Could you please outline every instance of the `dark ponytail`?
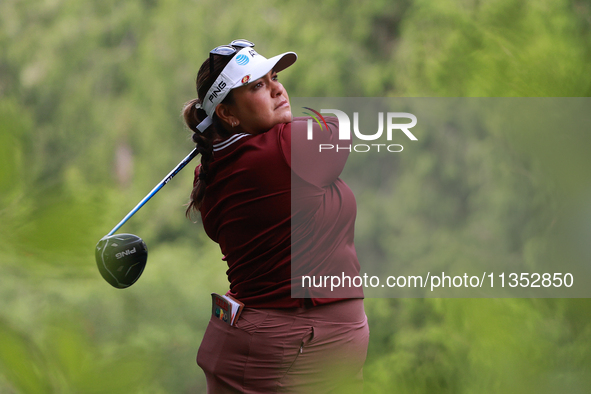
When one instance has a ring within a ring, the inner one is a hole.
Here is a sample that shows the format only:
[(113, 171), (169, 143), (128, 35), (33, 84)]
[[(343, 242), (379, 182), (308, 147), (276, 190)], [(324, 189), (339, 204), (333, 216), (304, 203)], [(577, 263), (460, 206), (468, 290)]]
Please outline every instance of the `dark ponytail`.
[[(209, 58), (202, 64), (198, 73), (196, 82), (198, 98), (193, 99), (186, 103), (183, 108), (182, 113), (185, 123), (193, 132), (192, 139), (195, 143), (199, 153), (201, 154), (201, 164), (198, 176), (194, 183), (186, 213), (188, 218), (192, 211), (199, 211), (204, 198), (207, 182), (211, 180), (209, 176), (209, 167), (213, 159), (213, 141), (217, 138), (226, 138), (234, 133), (226, 129), (216, 114), (212, 115), (212, 125), (207, 128), (203, 133), (197, 130), (197, 126), (207, 117), (206, 113), (201, 107), (202, 100), (223, 69), (231, 59), (231, 56), (214, 56), (214, 73), (210, 76)], [(222, 102), (225, 104), (233, 104), (233, 96), (231, 90)]]

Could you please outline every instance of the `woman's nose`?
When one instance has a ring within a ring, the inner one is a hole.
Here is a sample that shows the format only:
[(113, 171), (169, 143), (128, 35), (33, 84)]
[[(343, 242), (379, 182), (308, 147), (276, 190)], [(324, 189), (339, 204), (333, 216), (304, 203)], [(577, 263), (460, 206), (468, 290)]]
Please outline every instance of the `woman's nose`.
[(274, 97), (277, 96), (281, 95), (283, 92), (283, 86), (280, 82), (272, 80), (271, 84), (272, 90), (272, 94)]

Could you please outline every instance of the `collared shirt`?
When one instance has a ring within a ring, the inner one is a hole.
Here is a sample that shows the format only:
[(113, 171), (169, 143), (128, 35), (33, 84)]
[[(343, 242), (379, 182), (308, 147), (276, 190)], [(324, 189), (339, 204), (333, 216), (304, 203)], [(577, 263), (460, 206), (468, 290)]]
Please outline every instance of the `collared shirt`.
[[(277, 125), (267, 132), (258, 135), (236, 134), (214, 145), (214, 158), (209, 167), (207, 188), (201, 210), (202, 219), (207, 236), (219, 244), (228, 268), (227, 273), (230, 284), (229, 294), (245, 303), (246, 307), (263, 308), (287, 308), (326, 304), (345, 298), (363, 298), (363, 288), (353, 286), (334, 289), (322, 279), (327, 276), (356, 277), (360, 269), (353, 241), (356, 205), (352, 191), (339, 177), (348, 157), (348, 150), (320, 151), (319, 144), (337, 144), (338, 131), (336, 126), (323, 127), (313, 124), (314, 139), (307, 139), (308, 118), (296, 118), (290, 123)], [(310, 279), (302, 281), (302, 276)]]

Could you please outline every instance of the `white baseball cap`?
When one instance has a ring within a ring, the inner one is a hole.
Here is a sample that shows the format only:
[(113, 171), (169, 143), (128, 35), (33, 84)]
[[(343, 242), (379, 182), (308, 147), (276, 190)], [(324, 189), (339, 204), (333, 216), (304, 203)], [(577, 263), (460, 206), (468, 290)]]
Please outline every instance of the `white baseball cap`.
[(212, 117), (218, 104), (222, 102), (227, 95), (232, 89), (245, 85), (258, 79), (264, 76), (273, 69), (276, 73), (285, 69), (294, 63), (297, 59), (296, 53), (292, 52), (286, 52), (268, 59), (256, 52), (253, 47), (245, 47), (240, 49), (225, 67), (209, 89), (201, 105), (208, 115), (196, 128), (201, 132), (205, 131), (212, 123)]

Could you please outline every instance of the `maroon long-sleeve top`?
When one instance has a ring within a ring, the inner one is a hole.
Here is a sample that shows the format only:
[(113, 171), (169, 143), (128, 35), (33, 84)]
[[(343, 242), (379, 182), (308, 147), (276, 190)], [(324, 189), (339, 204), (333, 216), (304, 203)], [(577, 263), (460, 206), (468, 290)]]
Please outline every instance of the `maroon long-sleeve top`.
[[(308, 118), (296, 118), (290, 123), (277, 125), (267, 132), (258, 135), (236, 134), (214, 145), (214, 159), (210, 165), (205, 197), (200, 211), (207, 236), (219, 244), (228, 266), (227, 274), (230, 284), (229, 294), (253, 308), (286, 308), (325, 304), (345, 298), (363, 298), (362, 287), (348, 286), (331, 289), (329, 277), (352, 278), (359, 275), (360, 268), (353, 242), (356, 204), (352, 190), (339, 178), (349, 154), (347, 149), (320, 149), (320, 144), (333, 145), (344, 144), (338, 138), (337, 126), (312, 124), (313, 139), (308, 139)], [(199, 166), (195, 172), (197, 180)], [(310, 277), (303, 282), (302, 277)]]

